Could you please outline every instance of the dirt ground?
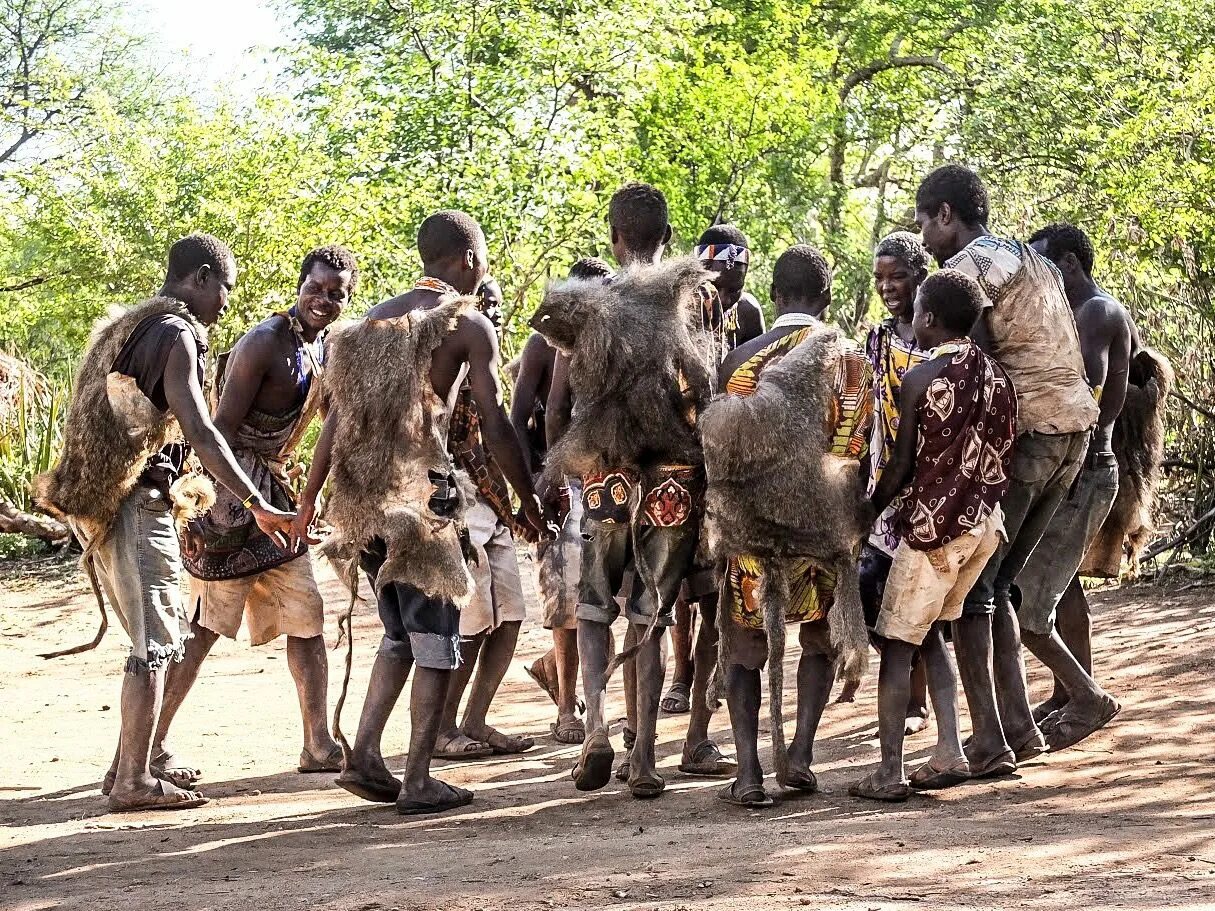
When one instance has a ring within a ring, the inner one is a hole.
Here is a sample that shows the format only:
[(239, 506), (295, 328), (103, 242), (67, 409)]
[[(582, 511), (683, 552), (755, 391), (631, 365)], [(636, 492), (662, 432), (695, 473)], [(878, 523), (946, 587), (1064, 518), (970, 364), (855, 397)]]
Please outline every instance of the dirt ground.
[[(1191, 582), (1164, 589), (1147, 585), (1096, 595), (1098, 672), (1126, 707), (1110, 728), (1070, 751), (1026, 765), (1011, 779), (972, 784), (889, 808), (847, 797), (847, 786), (877, 761), (873, 675), (853, 705), (830, 705), (821, 728), (816, 766), (825, 792), (758, 812), (737, 811), (715, 800), (719, 783), (685, 778), (675, 771), (685, 720), (663, 718), (658, 747), (669, 790), (658, 802), (636, 803), (617, 783), (588, 797), (576, 792), (568, 777), (578, 749), (555, 745), (547, 731), (555, 713), (521, 668), (547, 647), (545, 630), (529, 622), (491, 720), (508, 731), (535, 734), (538, 747), (520, 758), (438, 765), (442, 777), (476, 790), (475, 804), (452, 815), (408, 821), (389, 808), (362, 803), (331, 784), (332, 776), (295, 774), (300, 738), (297, 708), (282, 642), (253, 650), (245, 640), (218, 643), (177, 726), (175, 748), (204, 768), (207, 807), (175, 814), (106, 815), (97, 787), (116, 740), (124, 635), (118, 628), (92, 653), (48, 662), (35, 653), (90, 638), (95, 620), (90, 596), (72, 573), (53, 565), (0, 574), (0, 798), (0, 910), (63, 908), (248, 909), (523, 911), (546, 909), (856, 909), (1195, 909), (1215, 907), (1215, 674), (1215, 586)], [(365, 607), (356, 621), (356, 657), (347, 730), (354, 727), (378, 636), (375, 615)], [(408, 721), (401, 705), (383, 744), (392, 768), (403, 768)], [(344, 604), (337, 582), (325, 574), (331, 621)], [(932, 728), (908, 742), (909, 762), (925, 756)], [(333, 657), (332, 701), (340, 685), (340, 652)], [(713, 725), (729, 743), (724, 710)], [(618, 680), (610, 705), (622, 714)], [(1046, 683), (1034, 668), (1034, 689), (1041, 695)]]

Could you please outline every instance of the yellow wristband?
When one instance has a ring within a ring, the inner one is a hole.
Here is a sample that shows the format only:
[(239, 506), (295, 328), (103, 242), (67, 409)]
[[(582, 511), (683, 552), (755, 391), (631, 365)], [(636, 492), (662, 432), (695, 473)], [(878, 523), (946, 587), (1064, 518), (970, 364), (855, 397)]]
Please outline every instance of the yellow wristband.
[(252, 504), (257, 499), (258, 495), (257, 493), (253, 493), (246, 498), (242, 501), (242, 506), (247, 509), (250, 509)]

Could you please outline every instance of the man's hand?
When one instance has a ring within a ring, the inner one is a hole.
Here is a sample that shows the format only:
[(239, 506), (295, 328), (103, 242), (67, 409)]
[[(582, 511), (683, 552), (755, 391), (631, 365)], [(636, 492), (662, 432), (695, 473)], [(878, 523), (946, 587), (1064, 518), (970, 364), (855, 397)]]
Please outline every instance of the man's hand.
[(525, 521), (538, 531), (542, 539), (548, 539), (555, 538), (559, 530), (555, 522), (551, 520), (551, 513), (542, 506), (539, 498), (533, 494), (530, 498), (521, 498), (521, 512)]
[(301, 542), (311, 545), (321, 542), (319, 538), (314, 537), (315, 533), (313, 527), (316, 511), (315, 502), (305, 497), (300, 504), (297, 512), (291, 524), (289, 540), (291, 551), (299, 550)]
[(190, 521), (181, 531), (180, 540), (183, 553), (188, 559), (195, 560), (200, 556), (203, 550), (204, 538), (198, 521)]
[(296, 517), (295, 513), (281, 511), (263, 502), (251, 504), (250, 510), (258, 526), (281, 550), (288, 551), (290, 544), (292, 532), (292, 524)]

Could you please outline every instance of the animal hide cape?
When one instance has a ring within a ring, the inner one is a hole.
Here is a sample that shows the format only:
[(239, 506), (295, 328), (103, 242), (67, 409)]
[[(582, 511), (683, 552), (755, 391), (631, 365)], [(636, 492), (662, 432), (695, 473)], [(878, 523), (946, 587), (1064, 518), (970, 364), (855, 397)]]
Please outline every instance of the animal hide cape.
[[(783, 731), (783, 666), (786, 613), (789, 595), (788, 560), (805, 557), (838, 573), (834, 604), (828, 614), (831, 641), (837, 652), (837, 672), (847, 686), (857, 684), (867, 669), (868, 639), (861, 605), (856, 561), (859, 548), (875, 518), (863, 499), (859, 483), (859, 461), (830, 455), (831, 438), (825, 418), (833, 412), (834, 378), (845, 337), (837, 331), (824, 326), (759, 375), (755, 394), (745, 397), (726, 395), (715, 398), (700, 420), (708, 483), (705, 529), (710, 552), (720, 560), (747, 555), (759, 560), (764, 571), (760, 594), (769, 645), (769, 694), (774, 757), (779, 782), (787, 779), (788, 763)], [(729, 624), (724, 622), (721, 643), (723, 662), (729, 647)], [(728, 616), (728, 605), (721, 605), (719, 616)]]
[(710, 277), (694, 257), (683, 257), (661, 263), (629, 266), (612, 281), (571, 279), (550, 287), (530, 324), (569, 359), (569, 377), (575, 406), (567, 432), (549, 451), (544, 472), (549, 483), (562, 484), (566, 476), (582, 477), (592, 472), (627, 469), (641, 476), (643, 488), (650, 472), (659, 464), (699, 465), (703, 460), (694, 422), (688, 421), (689, 409), (697, 415), (710, 401), (715, 377), (712, 334), (702, 329), (702, 307), (694, 291)]
[(430, 374), (433, 352), (454, 328), (460, 315), (476, 308), (475, 298), (463, 297), (387, 320), (367, 319), (344, 326), (331, 334), (327, 349), (326, 385), (330, 392), (330, 416), (337, 422), (332, 441), (330, 487), (325, 516), (335, 529), (322, 551), (338, 565), (354, 566), (359, 551), (377, 536), (387, 544), (387, 559), (377, 576), (377, 589), (394, 580), (411, 585), (430, 596), (449, 600), (462, 609), (468, 605), (474, 588), (461, 545), (462, 518), (473, 500), (473, 488), (466, 475), (457, 478), (457, 500), (450, 514), (438, 515), (429, 507), (437, 482), (448, 482), (457, 475), (446, 447), (448, 410), (432, 389)]
[[(107, 612), (92, 562), (94, 551), (106, 540), (123, 500), (131, 493), (152, 456), (168, 442), (181, 438), (180, 428), (170, 411), (160, 411), (138, 388), (133, 378), (110, 370), (130, 335), (141, 322), (154, 315), (171, 314), (187, 322), (199, 340), (206, 340), (206, 330), (181, 301), (159, 296), (127, 310), (115, 310), (95, 324), (75, 378), (64, 433), (63, 449), (57, 465), (34, 480), (35, 500), (41, 509), (63, 520), (72, 519), (87, 539), (81, 565), (90, 579), (102, 621), (93, 642), (40, 656), (51, 658), (87, 651), (100, 643), (108, 626)], [(179, 526), (206, 513), (215, 502), (215, 490), (209, 479), (195, 472), (180, 477), (168, 491)]]
[(1110, 512), (1089, 549), (1079, 570), (1080, 575), (1116, 579), (1120, 576), (1123, 556), (1129, 559), (1132, 574), (1136, 573), (1139, 556), (1155, 533), (1154, 518), (1160, 469), (1164, 454), (1164, 420), (1167, 397), (1174, 384), (1174, 372), (1167, 358), (1153, 349), (1143, 348), (1131, 361), (1126, 400), (1113, 428), (1112, 443), (1119, 469), (1119, 488)]

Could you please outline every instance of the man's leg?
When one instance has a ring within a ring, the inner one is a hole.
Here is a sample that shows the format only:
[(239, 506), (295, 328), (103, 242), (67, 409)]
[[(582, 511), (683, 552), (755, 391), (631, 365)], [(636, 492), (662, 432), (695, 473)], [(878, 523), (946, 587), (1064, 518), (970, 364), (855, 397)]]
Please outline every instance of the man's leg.
[(671, 630), (671, 641), (674, 660), (674, 670), (671, 687), (662, 699), (661, 707), (663, 711), (669, 714), (681, 714), (692, 710), (691, 703), (694, 680), (693, 640), (695, 623), (693, 608), (682, 594), (676, 602), (674, 610), (675, 622)]
[(1032, 709), (1029, 703), (1020, 627), (1013, 607), (1010, 593), (1001, 586), (997, 593), (992, 618), (993, 665), (994, 681), (1001, 722), (1006, 740), (1012, 746), (1019, 762), (1045, 751), (1045, 742), (1032, 716)]
[[(327, 652), (323, 634), (305, 638), (288, 635), (286, 649), (289, 669), (296, 687), (304, 731), (304, 754), (321, 766), (317, 771), (339, 771), (330, 760), (340, 753), (340, 748), (329, 734), (327, 712), (328, 668)], [(307, 766), (301, 761), (301, 770)], [(309, 768), (315, 763), (308, 763)]]
[(196, 615), (190, 626), (191, 637), (181, 662), (172, 662), (160, 674), (163, 692), (158, 711), (158, 721), (151, 747), (152, 766), (158, 770), (164, 770), (169, 780), (179, 783), (190, 783), (200, 775), (200, 771), (186, 765), (174, 755), (167, 740), (170, 727), (178, 712), (197, 679), (202, 665), (220, 635), (201, 626)]
[(1091, 676), (1093, 671), (1091, 640), (1092, 629), (1091, 608), (1078, 576), (1072, 579), (1057, 608), (1057, 627), (1061, 638), (1084, 671)]
[(473, 798), (470, 791), (447, 784), (431, 776), (430, 768), (444, 708), (453, 672), (419, 665), (416, 670), (411, 692), (409, 751), (401, 790), (396, 802), (398, 812), (408, 815), (442, 811), (466, 804)]
[(944, 640), (944, 623), (935, 623), (920, 648), (921, 665), (925, 668), (928, 686), (936, 716), (937, 740), (931, 762), (939, 770), (957, 769), (966, 762), (959, 730), (959, 711), (957, 693), (957, 678), (954, 664)]
[(767, 638), (764, 630), (741, 626), (730, 617), (729, 648), (725, 673), (726, 698), (737, 757), (736, 779), (720, 793), (721, 799), (751, 807), (769, 806), (772, 800), (763, 787), (764, 772), (758, 754), (759, 718), (761, 703), (761, 671), (767, 660)]
[(646, 624), (632, 624), (638, 627), (636, 635), (641, 644), (635, 658), (637, 686), (636, 693), (636, 741), (630, 756), (629, 787), (634, 797), (644, 798), (657, 797), (665, 789), (665, 782), (656, 772), (655, 748), (656, 744), (656, 727), (665, 669), (660, 635), (642, 641)]
[(694, 657), (694, 674), (691, 692), (691, 712), (679, 770), (690, 774), (713, 775), (731, 775), (735, 770), (735, 763), (726, 759), (717, 745), (710, 739), (708, 729), (715, 709), (709, 705), (707, 696), (710, 683), (716, 672), (719, 635), (717, 617), (719, 601), (717, 592), (702, 594), (699, 599), (700, 627), (697, 633)]
[(913, 659), (911, 670), (909, 697), (906, 713), (905, 734), (909, 735), (917, 733), (925, 728), (929, 717), (927, 679), (927, 674), (923, 659), (917, 654)]
[(579, 763), (572, 772), (578, 790), (597, 790), (607, 784), (611, 776), (611, 765), (614, 754), (608, 737), (604, 712), (604, 695), (603, 679), (607, 669), (611, 635), (610, 624), (588, 619), (579, 619), (577, 638), (580, 659), (582, 667), (587, 708), (586, 719), (587, 733)]
[[(830, 696), (834, 675), (834, 662), (826, 620), (800, 624), (799, 637), (802, 652), (798, 668), (798, 699), (797, 722), (794, 738), (789, 747), (789, 786), (803, 791), (812, 792), (817, 790), (817, 779), (812, 770), (814, 743), (821, 717)], [(907, 706), (905, 700), (900, 711)]]
[(487, 713), (515, 654), (522, 621), (513, 620), (502, 623), (487, 635), (481, 650), (479, 663), (461, 725), (463, 733), (474, 740), (489, 744), (495, 753), (512, 754), (523, 752), (535, 745), (532, 738), (506, 735), (487, 724)]
[(857, 796), (885, 799), (896, 795), (905, 796), (908, 785), (904, 775), (903, 752), (905, 713), (909, 698), (911, 662), (917, 646), (890, 638), (883, 644), (878, 684), (879, 732), (881, 762), (877, 770), (851, 786), (850, 792)]
[(452, 759), (465, 759), (484, 758), (492, 754), (491, 748), (483, 742), (470, 737), (461, 730), (457, 722), (459, 708), (466, 690), (478, 667), (478, 661), (488, 634), (482, 632), (463, 636), (460, 643), (461, 663), (450, 675), (450, 687), (445, 699), (437, 742), (436, 751), (441, 758)]
[(552, 629), (555, 662), (559, 694), (557, 705), (558, 711), (557, 729), (561, 742), (580, 743), (585, 739), (585, 729), (582, 722), (577, 716), (577, 687), (579, 664), (577, 629)]

